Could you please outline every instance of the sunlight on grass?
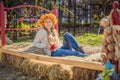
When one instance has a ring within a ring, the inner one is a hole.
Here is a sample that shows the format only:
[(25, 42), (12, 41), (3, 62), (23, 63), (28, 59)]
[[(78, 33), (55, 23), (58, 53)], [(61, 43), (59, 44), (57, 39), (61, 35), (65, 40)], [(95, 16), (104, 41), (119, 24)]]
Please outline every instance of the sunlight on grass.
[(24, 43), (28, 42), (32, 43), (33, 41), (33, 39), (24, 38), (22, 39), (13, 40), (14, 43), (17, 43), (26, 42)]
[[(80, 36), (75, 36), (76, 39), (80, 45), (85, 46), (101, 46), (103, 38), (103, 35), (99, 35), (90, 33), (85, 33), (87, 34), (84, 34)], [(63, 38), (61, 35), (60, 37), (61, 41)]]
[(99, 35), (90, 33), (85, 33), (87, 34), (83, 34), (82, 36), (76, 36), (75, 38), (77, 39), (78, 43), (82, 45), (83, 46), (87, 45), (90, 46), (101, 46), (102, 41), (103, 39), (103, 35)]

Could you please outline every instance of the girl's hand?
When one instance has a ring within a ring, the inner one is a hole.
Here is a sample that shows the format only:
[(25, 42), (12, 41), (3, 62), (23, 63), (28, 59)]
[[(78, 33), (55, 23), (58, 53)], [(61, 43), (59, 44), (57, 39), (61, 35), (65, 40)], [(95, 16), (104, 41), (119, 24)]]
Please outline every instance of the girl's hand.
[(55, 37), (51, 36), (49, 36), (49, 39), (48, 37), (50, 44), (54, 44), (56, 41)]
[(49, 40), (54, 41), (55, 39), (55, 37), (50, 35), (49, 36)]
[(47, 44), (46, 47), (48, 49), (52, 48), (51, 47), (51, 45)]

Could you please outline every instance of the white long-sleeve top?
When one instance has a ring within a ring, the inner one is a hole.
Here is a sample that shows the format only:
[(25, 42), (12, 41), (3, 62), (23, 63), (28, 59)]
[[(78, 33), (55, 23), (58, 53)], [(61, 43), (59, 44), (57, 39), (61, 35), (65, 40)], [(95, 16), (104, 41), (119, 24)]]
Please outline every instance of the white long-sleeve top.
[[(35, 47), (44, 49), (47, 54), (50, 55), (51, 55), (51, 51), (45, 47), (48, 45), (50, 45), (49, 41), (48, 40), (48, 35), (47, 31), (43, 28), (39, 30), (36, 34), (35, 38), (33, 42), (33, 46), (35, 46)], [(56, 43), (57, 47), (58, 49), (61, 45), (61, 44), (58, 39)]]

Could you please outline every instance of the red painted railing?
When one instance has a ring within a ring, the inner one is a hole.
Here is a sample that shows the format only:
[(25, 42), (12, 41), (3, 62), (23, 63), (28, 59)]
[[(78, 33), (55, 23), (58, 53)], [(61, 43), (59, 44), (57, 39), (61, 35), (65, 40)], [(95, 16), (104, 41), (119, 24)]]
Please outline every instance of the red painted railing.
[(3, 2), (0, 2), (0, 23), (1, 35), (1, 43), (3, 47), (6, 43), (5, 34), (5, 18), (4, 13), (5, 15), (4, 11), (4, 7)]
[(6, 10), (12, 10), (22, 8), (28, 8), (26, 7), (30, 8), (34, 8), (43, 10), (47, 12), (53, 12), (51, 11), (46, 9), (38, 6), (30, 5), (22, 5), (18, 6), (9, 8), (3, 8)]
[[(7, 10), (12, 10), (22, 8), (27, 8), (25, 7), (30, 8), (34, 8), (43, 10), (50, 13), (54, 13), (57, 17), (58, 14), (57, 13), (56, 5), (54, 8), (54, 12), (41, 7), (32, 5), (22, 5), (14, 7), (9, 8), (5, 8), (2, 1), (0, 3), (0, 27), (1, 31), (0, 29), (1, 33), (1, 42), (2, 46), (5, 46), (6, 42), (5, 35), (6, 37), (5, 32), (5, 30), (37, 30), (40, 28), (5, 28), (5, 14), (4, 10), (9, 11)], [(56, 25), (55, 28), (56, 29), (58, 30), (58, 25)]]
[[(58, 17), (58, 13), (55, 5), (54, 7), (54, 13), (56, 16), (57, 17)], [(56, 24), (55, 27), (56, 30), (58, 30), (58, 24)]]

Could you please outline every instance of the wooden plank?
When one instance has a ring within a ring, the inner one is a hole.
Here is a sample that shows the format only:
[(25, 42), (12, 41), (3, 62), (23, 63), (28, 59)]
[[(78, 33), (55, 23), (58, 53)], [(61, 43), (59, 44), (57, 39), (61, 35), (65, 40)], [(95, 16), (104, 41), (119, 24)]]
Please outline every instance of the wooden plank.
[(31, 59), (39, 60), (40, 61), (51, 62), (61, 64), (73, 66), (84, 68), (90, 69), (97, 70), (101, 71), (102, 69), (102, 64), (98, 62), (94, 62), (80, 61), (76, 60), (62, 59), (60, 58), (47, 56), (35, 54), (30, 53), (18, 52), (5, 49), (1, 48), (0, 47), (0, 52), (8, 54), (17, 56), (26, 58)]
[(118, 74), (120, 74), (120, 58), (118, 61)]

